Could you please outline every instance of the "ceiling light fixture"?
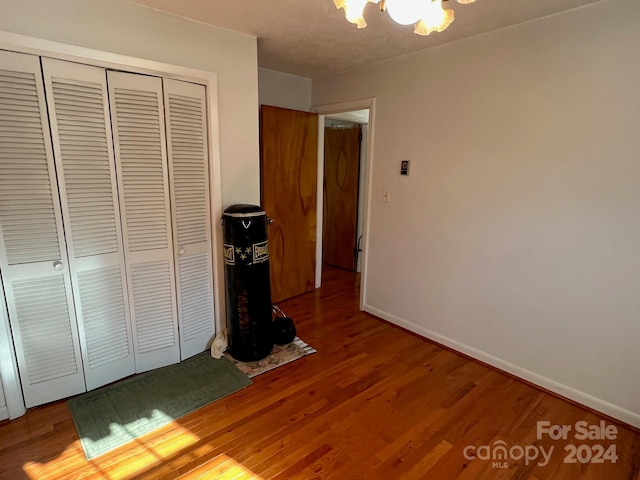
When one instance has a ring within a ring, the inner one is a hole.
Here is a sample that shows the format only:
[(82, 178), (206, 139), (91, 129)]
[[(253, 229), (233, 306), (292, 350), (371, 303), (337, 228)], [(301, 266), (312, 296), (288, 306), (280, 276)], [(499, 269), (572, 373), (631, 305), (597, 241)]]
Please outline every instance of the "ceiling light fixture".
[[(428, 35), (434, 31), (441, 32), (447, 28), (454, 20), (454, 10), (442, 9), (442, 2), (447, 0), (333, 0), (338, 9), (344, 9), (346, 18), (349, 22), (356, 24), (358, 28), (365, 28), (367, 24), (364, 18), (364, 10), (368, 3), (379, 3), (381, 11), (386, 11), (395, 22), (402, 25), (414, 24), (414, 33), (421, 35)], [(472, 3), (476, 0), (456, 0), (461, 4)]]

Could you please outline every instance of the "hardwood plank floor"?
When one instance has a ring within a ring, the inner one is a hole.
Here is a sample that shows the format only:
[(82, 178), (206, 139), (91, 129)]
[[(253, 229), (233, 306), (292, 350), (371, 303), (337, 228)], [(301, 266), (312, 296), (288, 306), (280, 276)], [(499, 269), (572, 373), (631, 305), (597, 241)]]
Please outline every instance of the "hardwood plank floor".
[[(537, 421), (573, 426), (581, 420), (596, 426), (603, 418), (359, 311), (357, 276), (330, 268), (321, 289), (280, 304), (295, 321), (301, 338), (316, 348), (318, 353), (254, 378), (254, 383), (245, 389), (205, 407), (108, 454), (86, 461), (64, 400), (29, 410), (24, 417), (0, 425), (0, 478), (5, 479), (134, 479), (357, 479), (531, 479), (585, 479), (640, 480), (640, 434), (606, 420), (618, 430), (616, 440), (577, 441), (570, 432), (567, 440), (553, 440), (547, 435), (537, 438)], [(597, 444), (616, 447), (617, 462), (580, 463), (599, 451)], [(505, 459), (484, 459), (484, 445), (499, 453), (498, 445), (506, 445), (510, 452)], [(541, 457), (528, 461), (519, 455), (539, 453), (554, 448), (545, 464)], [(575, 444), (577, 463), (564, 463), (571, 453), (564, 450)]]

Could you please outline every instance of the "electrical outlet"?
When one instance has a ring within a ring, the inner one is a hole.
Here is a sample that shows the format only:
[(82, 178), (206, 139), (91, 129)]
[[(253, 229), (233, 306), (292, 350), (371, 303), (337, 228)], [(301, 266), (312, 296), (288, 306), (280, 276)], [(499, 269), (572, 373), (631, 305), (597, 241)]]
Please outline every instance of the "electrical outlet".
[(390, 201), (390, 191), (387, 189), (386, 188), (383, 192), (382, 201), (385, 203), (389, 203)]

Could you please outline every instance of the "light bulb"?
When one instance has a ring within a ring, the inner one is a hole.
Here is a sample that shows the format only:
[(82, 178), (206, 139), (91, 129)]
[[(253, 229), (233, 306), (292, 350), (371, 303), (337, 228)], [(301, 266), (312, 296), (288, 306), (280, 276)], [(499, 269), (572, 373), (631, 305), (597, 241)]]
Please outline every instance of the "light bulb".
[(387, 0), (386, 7), (388, 13), (394, 21), (402, 25), (408, 25), (416, 23), (423, 16), (423, 12), (429, 0)]

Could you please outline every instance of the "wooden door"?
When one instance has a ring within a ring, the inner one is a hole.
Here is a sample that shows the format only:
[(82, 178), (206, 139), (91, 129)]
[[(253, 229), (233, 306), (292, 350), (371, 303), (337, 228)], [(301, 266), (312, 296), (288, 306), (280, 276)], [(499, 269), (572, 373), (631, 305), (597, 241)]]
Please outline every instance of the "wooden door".
[(323, 261), (327, 264), (353, 271), (356, 265), (355, 251), (356, 247), (358, 196), (360, 142), (360, 125), (341, 127), (325, 127), (325, 165), (323, 215)]
[(263, 208), (274, 221), (269, 228), (270, 269), (272, 302), (277, 302), (315, 289), (317, 170), (318, 115), (310, 113), (267, 106), (261, 106), (261, 199)]

